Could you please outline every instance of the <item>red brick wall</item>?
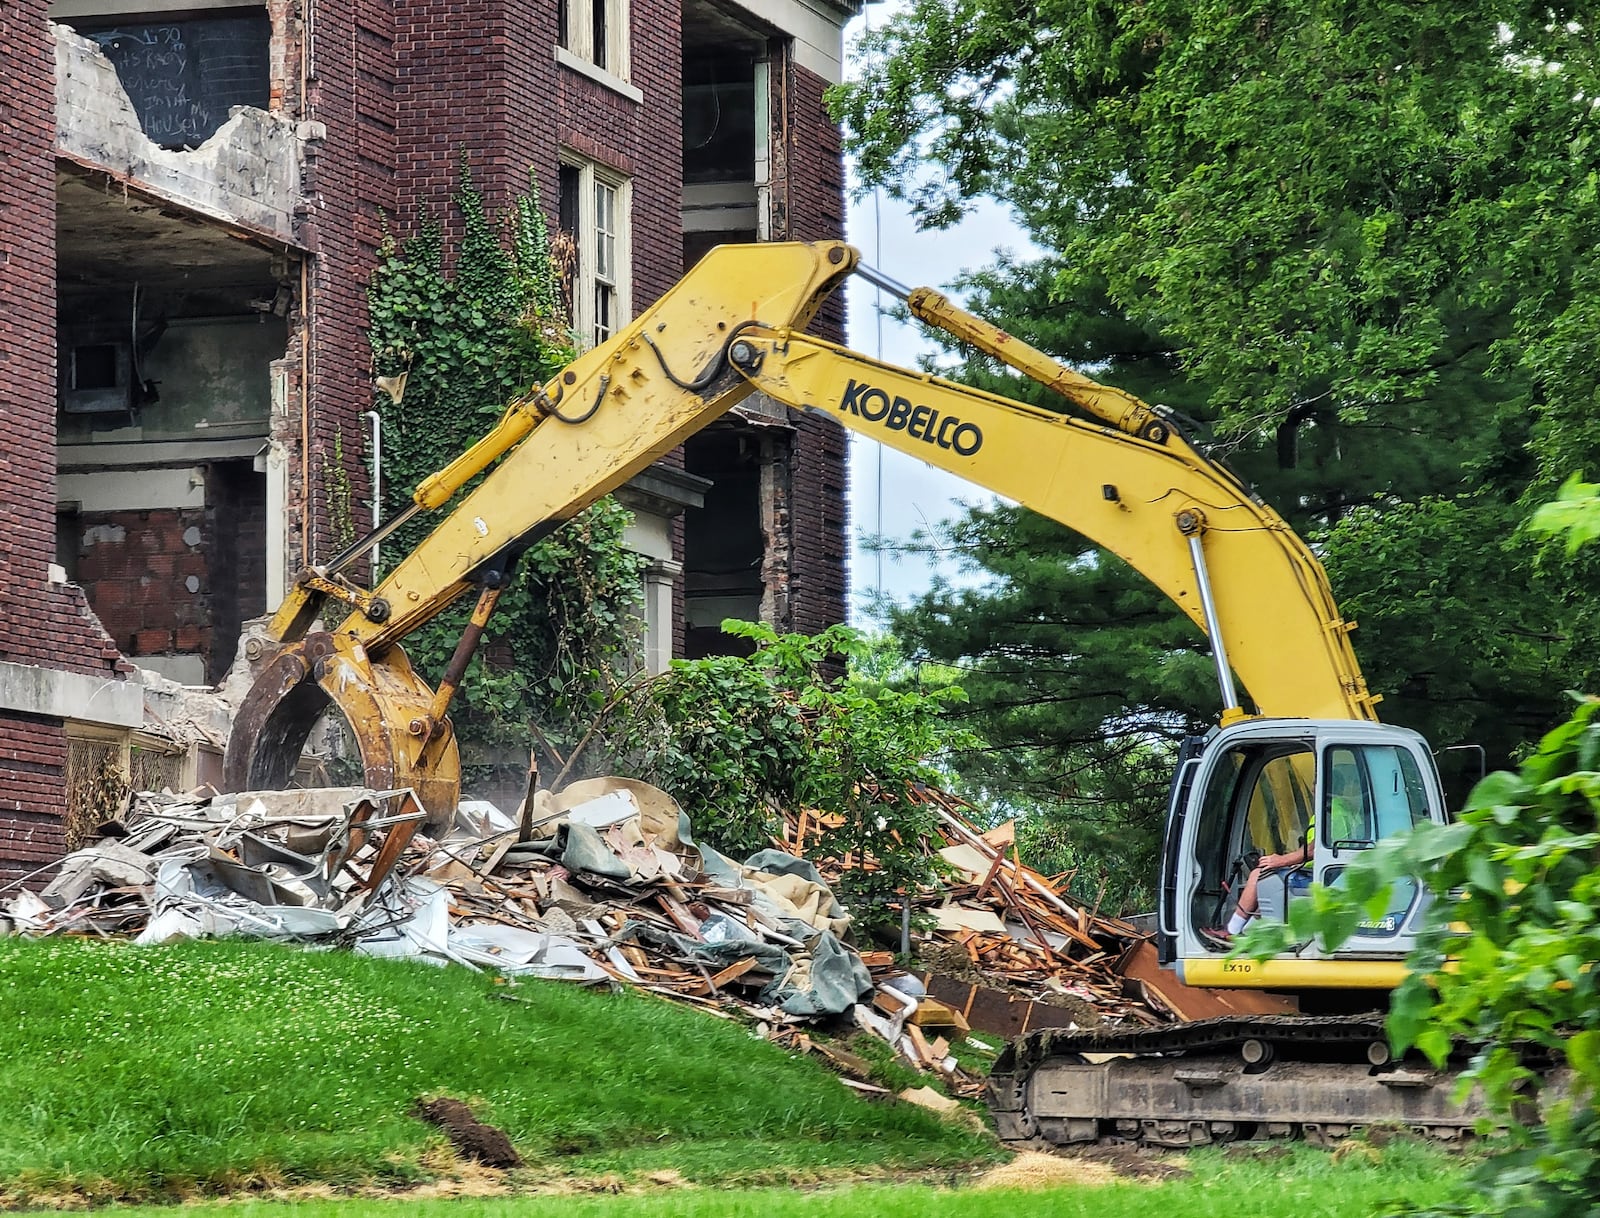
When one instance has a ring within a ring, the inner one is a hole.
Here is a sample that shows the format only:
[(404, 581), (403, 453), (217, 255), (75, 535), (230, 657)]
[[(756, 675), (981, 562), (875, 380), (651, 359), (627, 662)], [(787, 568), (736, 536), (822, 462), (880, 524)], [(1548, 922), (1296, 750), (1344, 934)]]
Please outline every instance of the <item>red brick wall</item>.
[(642, 105), (566, 68), (559, 71), (559, 143), (631, 178), (632, 292), (636, 312), (668, 290), (682, 276), (682, 49), (680, 35), (680, 6), (677, 0), (631, 0), (632, 31), (629, 82), (644, 94)]
[[(82, 518), (83, 541), (78, 556), (78, 577), (89, 590), (91, 606), (118, 647), (128, 656), (205, 653), (212, 642), (208, 600), (212, 584), (205, 547), (208, 531), (206, 509), (157, 509), (85, 514)], [(190, 592), (186, 582), (191, 576), (200, 582), (197, 591)]]
[(0, 660), (92, 673), (116, 672), (118, 659), (74, 592), (48, 584), (47, 567), (55, 558), (56, 287), (54, 257), (54, 45), (48, 34), (45, 0), (0, 5), (0, 46), (5, 46), (5, 84), (0, 93), (0, 489)]
[(0, 712), (0, 884), (7, 884), (61, 856), (65, 846), (65, 773), (67, 747), (64, 729), (59, 720)]
[[(790, 611), (794, 630), (810, 634), (845, 619), (847, 593), (848, 487), (845, 431), (828, 419), (790, 412), (797, 429), (793, 451), (792, 485)], [(844, 233), (844, 177), (839, 131), (828, 116), (822, 97), (827, 83), (803, 68), (789, 66), (785, 92), (791, 137), (785, 158), (788, 236), (800, 240), (839, 239)], [(844, 292), (839, 290), (824, 306), (809, 330), (831, 341), (844, 341)]]
[(396, 18), (397, 103), (404, 131), (398, 147), (402, 205), (399, 218), (408, 231), (422, 209), (442, 218), (449, 215), (449, 198), (457, 183), (463, 154), (469, 156), (475, 181), (491, 210), (503, 209), (514, 194), (527, 190), (530, 165), (537, 169), (539, 191), (552, 215), (556, 188), (556, 68), (551, 51), (557, 36), (555, 4), (540, 0), (420, 0), (401, 6)]
[[(382, 238), (381, 213), (395, 214), (398, 198), (395, 181), (401, 116), (396, 97), (395, 7), (383, 0), (345, 0), (317, 6), (306, 98), (298, 98), (298, 78), (291, 72), (290, 107), (326, 128), (327, 138), (308, 143), (304, 177), (306, 199), (298, 234), (312, 254), (307, 266), (308, 309), (296, 319), (310, 339), (304, 353), (309, 394), (307, 466), (290, 471), (291, 521), (300, 519), (302, 485), (310, 483), (309, 555), (298, 536), (291, 538), (290, 566), (330, 559), (342, 546), (351, 520), (367, 520), (366, 429), (359, 415), (371, 407), (365, 288)], [(299, 451), (301, 340), (298, 331), (287, 351), (290, 370), (289, 451)], [(298, 38), (291, 42), (289, 59), (297, 64), (303, 47)]]

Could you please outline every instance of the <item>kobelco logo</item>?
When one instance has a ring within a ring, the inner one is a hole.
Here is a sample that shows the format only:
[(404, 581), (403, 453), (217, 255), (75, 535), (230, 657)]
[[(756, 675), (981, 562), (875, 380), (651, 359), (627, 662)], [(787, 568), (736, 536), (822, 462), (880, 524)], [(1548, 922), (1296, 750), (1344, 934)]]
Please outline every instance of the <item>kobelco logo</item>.
[(952, 415), (943, 415), (926, 405), (915, 405), (903, 396), (891, 396), (882, 389), (851, 379), (843, 393), (838, 409), (840, 413), (850, 413), (870, 422), (882, 422), (886, 429), (905, 432), (909, 436), (965, 456), (971, 456), (981, 449), (983, 441), (981, 428)]

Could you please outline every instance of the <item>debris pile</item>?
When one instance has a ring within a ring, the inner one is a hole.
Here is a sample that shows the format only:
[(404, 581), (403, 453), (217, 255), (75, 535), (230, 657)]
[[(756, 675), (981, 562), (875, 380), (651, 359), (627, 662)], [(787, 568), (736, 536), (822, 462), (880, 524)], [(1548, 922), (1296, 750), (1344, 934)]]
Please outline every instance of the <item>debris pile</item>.
[(850, 921), (809, 862), (771, 849), (741, 864), (694, 842), (688, 818), (662, 790), (627, 779), (595, 779), (539, 796), (519, 825), (488, 804), (465, 801), (447, 831), (425, 831), (425, 815), (412, 793), (343, 789), (252, 792), (206, 798), (142, 795), (100, 841), (68, 856), (40, 894), (22, 891), (3, 905), (3, 916), (19, 934), (132, 934), (140, 944), (227, 934), (342, 945), (370, 955), (414, 957), (517, 975), (627, 984), (714, 1006), (731, 997), (772, 1020), (843, 1013), (872, 988), (862, 957), (844, 943)]
[(853, 1024), (880, 1037), (917, 1068), (942, 1074), (954, 1093), (975, 1092), (980, 1079), (959, 1067), (953, 1050), (977, 1030), (986, 1049), (1033, 1027), (1085, 1026), (1109, 1018), (1154, 1024), (1173, 1015), (1165, 996), (1122, 974), (1117, 962), (1143, 939), (1134, 926), (1068, 900), (1057, 883), (1020, 864), (1010, 826), (982, 832), (959, 801), (929, 788), (912, 795), (936, 808), (941, 834), (924, 845), (940, 859), (943, 880), (909, 899), (918, 927), (914, 953), (930, 967), (908, 974), (890, 950), (862, 951), (850, 944), (851, 920), (831, 888), (845, 868), (873, 862), (819, 857), (829, 819), (813, 811), (788, 816), (781, 841), (741, 863), (695, 841), (690, 818), (665, 791), (634, 780), (602, 777), (539, 793), (515, 820), (484, 802), (464, 801), (448, 827), (431, 826), (412, 792), (341, 788), (197, 796), (139, 794), (122, 820), (106, 824), (100, 841), (66, 857), (39, 894), (23, 890), (0, 904), (0, 932), (134, 936), (142, 944), (225, 934), (342, 946), (354, 951), (593, 984), (624, 984), (748, 1020), (772, 1040), (829, 1058), (853, 1087), (872, 1092), (870, 1064), (830, 1042), (812, 1039), (801, 1025), (820, 1020)]

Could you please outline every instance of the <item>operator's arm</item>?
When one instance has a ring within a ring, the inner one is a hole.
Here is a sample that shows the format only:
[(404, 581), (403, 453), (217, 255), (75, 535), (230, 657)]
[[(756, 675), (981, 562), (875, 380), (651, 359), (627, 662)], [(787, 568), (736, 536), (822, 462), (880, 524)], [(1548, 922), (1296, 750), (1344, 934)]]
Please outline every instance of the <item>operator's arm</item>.
[(1308, 861), (1309, 854), (1307, 846), (1303, 845), (1294, 851), (1278, 854), (1266, 854), (1261, 857), (1259, 866), (1264, 871), (1271, 871), (1301, 866)]

